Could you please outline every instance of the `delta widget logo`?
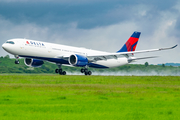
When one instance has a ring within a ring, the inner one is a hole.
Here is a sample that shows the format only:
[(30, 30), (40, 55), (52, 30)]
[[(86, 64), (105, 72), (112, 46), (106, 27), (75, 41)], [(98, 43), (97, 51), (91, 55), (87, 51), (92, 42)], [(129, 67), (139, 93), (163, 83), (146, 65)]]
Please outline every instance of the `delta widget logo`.
[(36, 42), (30, 41), (26, 41), (26, 44), (30, 45), (41, 46), (45, 46), (44, 43)]

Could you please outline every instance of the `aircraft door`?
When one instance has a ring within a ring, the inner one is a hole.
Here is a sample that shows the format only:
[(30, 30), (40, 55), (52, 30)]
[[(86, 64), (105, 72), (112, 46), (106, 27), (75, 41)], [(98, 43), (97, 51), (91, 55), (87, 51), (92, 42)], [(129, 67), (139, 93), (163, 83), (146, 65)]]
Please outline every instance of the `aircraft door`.
[(20, 42), (22, 43), (18, 43), (20, 44), (20, 48), (24, 50), (25, 46), (25, 43), (24, 42)]
[(52, 47), (50, 46), (47, 47), (47, 52), (50, 53), (52, 52)]

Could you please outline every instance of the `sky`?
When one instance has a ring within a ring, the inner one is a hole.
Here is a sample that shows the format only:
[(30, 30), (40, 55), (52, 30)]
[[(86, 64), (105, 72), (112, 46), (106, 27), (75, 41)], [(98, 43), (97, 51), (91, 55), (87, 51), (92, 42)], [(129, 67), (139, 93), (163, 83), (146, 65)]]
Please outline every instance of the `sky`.
[[(110, 0), (37, 0), (0, 0), (0, 45), (2, 45), (6, 40), (14, 38), (24, 38), (67, 45), (92, 49), (110, 52), (116, 52), (121, 48), (134, 31), (139, 31), (141, 34), (136, 50), (142, 50), (166, 47), (170, 47), (178, 44), (179, 46), (172, 50), (139, 54), (135, 54), (135, 57), (160, 56), (157, 58), (142, 60), (135, 63), (143, 64), (147, 61), (150, 64), (173, 63), (180, 63), (180, 0), (165, 0), (161, 1), (153, 0), (114, 0), (108, 1)], [(0, 46), (0, 56), (4, 56), (8, 54)]]

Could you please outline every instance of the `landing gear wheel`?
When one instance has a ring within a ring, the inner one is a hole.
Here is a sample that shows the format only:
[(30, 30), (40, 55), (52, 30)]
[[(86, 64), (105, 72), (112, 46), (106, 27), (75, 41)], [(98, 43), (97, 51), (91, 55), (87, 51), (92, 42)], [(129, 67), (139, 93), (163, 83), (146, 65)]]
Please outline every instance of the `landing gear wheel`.
[(57, 65), (59, 69), (56, 69), (55, 72), (58, 73), (60, 74), (58, 75), (66, 75), (66, 71), (63, 71), (61, 67), (61, 64), (57, 64)]
[(20, 63), (18, 59), (19, 59), (19, 56), (17, 55), (15, 55), (16, 61), (15, 59), (15, 64), (19, 64)]
[(66, 75), (66, 71), (62, 71), (62, 69), (57, 69), (56, 68), (55, 73), (59, 73), (61, 75)]
[(58, 73), (59, 69), (57, 69), (56, 68), (55, 73)]
[(15, 64), (19, 64), (20, 63), (17, 59), (15, 62)]
[(85, 75), (88, 75), (88, 72), (85, 72)]
[(66, 75), (66, 71), (64, 71), (63, 70), (62, 75)]
[(87, 71), (86, 70), (85, 75), (92, 75), (92, 72), (91, 71)]
[(81, 73), (84, 73), (86, 75), (92, 75), (92, 72), (87, 70), (89, 69), (86, 67), (81, 69)]
[(58, 72), (61, 76), (62, 74), (62, 69), (59, 69)]
[(86, 72), (85, 71), (82, 67), (81, 72), (82, 73)]
[(88, 71), (88, 75), (92, 75), (92, 72), (90, 71)]

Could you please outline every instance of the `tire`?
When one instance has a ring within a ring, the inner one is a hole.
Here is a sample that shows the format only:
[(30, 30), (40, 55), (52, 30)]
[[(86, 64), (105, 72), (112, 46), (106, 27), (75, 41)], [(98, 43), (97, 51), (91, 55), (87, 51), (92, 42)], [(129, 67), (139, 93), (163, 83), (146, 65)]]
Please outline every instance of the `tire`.
[(17, 60), (16, 59), (15, 64), (19, 64), (19, 61)]
[(66, 71), (64, 71), (63, 70), (62, 75), (66, 75)]
[(92, 75), (92, 72), (90, 71), (88, 71), (88, 75)]
[(62, 69), (60, 69), (59, 68), (58, 73), (62, 73)]
[(81, 73), (84, 73), (86, 71), (83, 69), (81, 69)]
[(88, 75), (88, 72), (85, 72), (85, 75)]
[(55, 73), (59, 73), (59, 69), (57, 69), (56, 68)]

